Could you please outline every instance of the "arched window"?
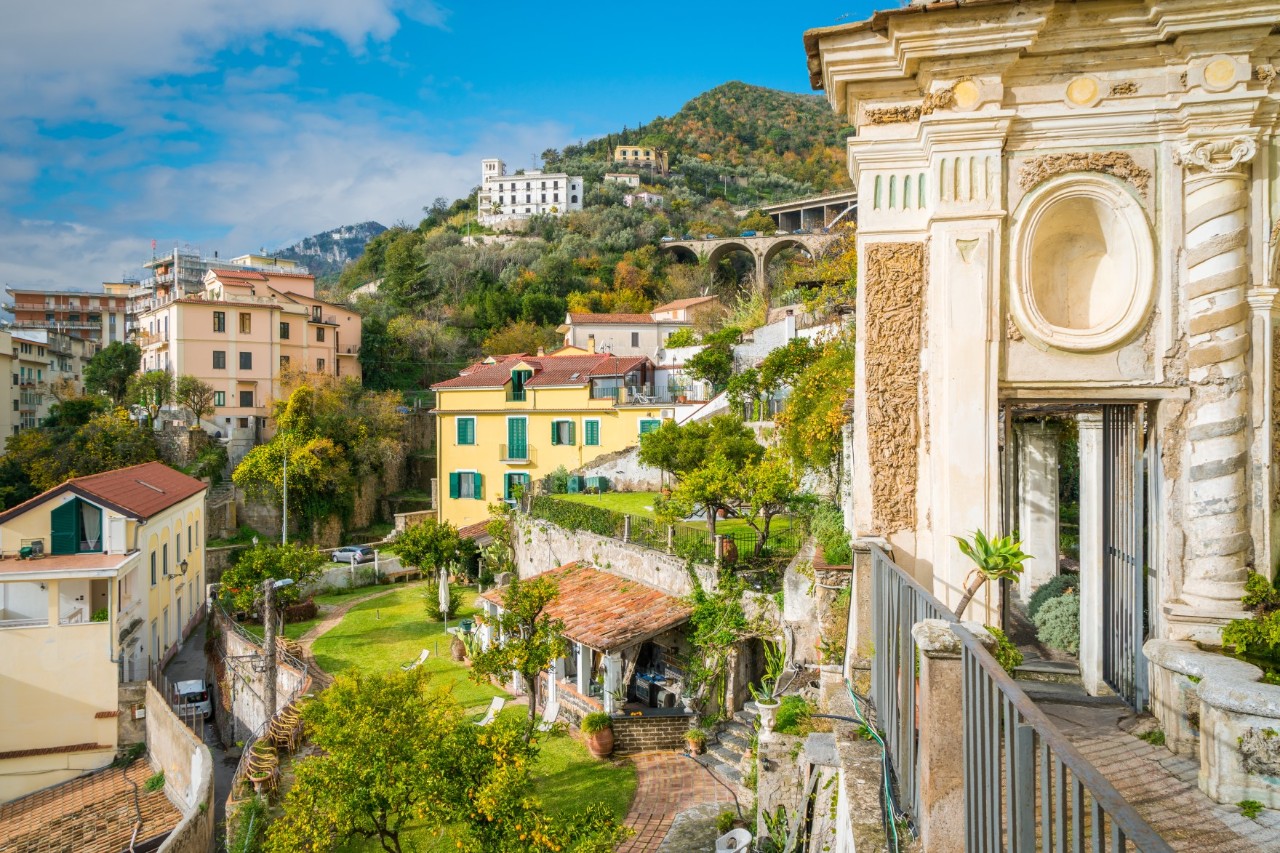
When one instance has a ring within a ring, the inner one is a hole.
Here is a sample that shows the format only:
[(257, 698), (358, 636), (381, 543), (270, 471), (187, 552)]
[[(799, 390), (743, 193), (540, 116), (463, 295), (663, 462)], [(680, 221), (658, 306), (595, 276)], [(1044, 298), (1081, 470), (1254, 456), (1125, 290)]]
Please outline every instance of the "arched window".
[(570, 198), (571, 203), (577, 203), (578, 201), (578, 197), (576, 194), (571, 196), (571, 200)]

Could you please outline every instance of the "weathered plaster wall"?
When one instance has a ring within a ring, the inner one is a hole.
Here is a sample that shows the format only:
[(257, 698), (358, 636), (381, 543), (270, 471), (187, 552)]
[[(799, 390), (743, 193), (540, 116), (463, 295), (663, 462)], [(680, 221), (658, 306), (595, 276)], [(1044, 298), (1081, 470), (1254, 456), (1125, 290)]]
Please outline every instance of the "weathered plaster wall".
[(573, 472), (585, 477), (604, 476), (608, 479), (611, 491), (659, 491), (662, 485), (662, 471), (645, 465), (639, 461), (639, 447), (626, 449), (595, 458), (587, 465)]
[(182, 811), (183, 819), (159, 849), (168, 853), (205, 853), (212, 849), (214, 816), (213, 801), (214, 794), (212, 757), (209, 749), (173, 712), (151, 683), (146, 684), (146, 740), (149, 757), (153, 766), (164, 773), (166, 796)]

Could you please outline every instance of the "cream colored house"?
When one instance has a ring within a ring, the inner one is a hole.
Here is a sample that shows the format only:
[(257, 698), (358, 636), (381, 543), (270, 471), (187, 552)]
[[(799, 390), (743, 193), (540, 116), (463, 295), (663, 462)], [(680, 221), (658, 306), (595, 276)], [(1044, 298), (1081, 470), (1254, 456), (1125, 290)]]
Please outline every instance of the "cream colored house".
[(650, 313), (592, 313), (570, 312), (557, 331), (564, 336), (564, 345), (589, 352), (606, 352), (621, 356), (645, 355), (651, 358), (657, 358), (668, 337), (680, 328), (691, 328), (697, 316), (704, 311), (720, 310), (720, 303), (714, 295), (676, 300), (657, 307)]
[(206, 601), (203, 526), (205, 484), (156, 461), (100, 474), (74, 478), (0, 515), (0, 698), (0, 803), (111, 763), (117, 750), (118, 683), (145, 678), (149, 664), (164, 664), (191, 629)]

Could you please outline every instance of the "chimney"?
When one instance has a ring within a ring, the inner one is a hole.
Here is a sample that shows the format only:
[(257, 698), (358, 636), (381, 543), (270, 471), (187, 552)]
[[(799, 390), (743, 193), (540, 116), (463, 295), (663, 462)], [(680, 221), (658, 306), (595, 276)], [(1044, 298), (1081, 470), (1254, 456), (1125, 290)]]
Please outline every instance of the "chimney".
[(594, 334), (589, 334), (588, 336), (586, 348), (588, 353), (592, 354), (596, 354), (596, 342)]
[(539, 357), (545, 357), (545, 350), (543, 346), (538, 346), (536, 354)]

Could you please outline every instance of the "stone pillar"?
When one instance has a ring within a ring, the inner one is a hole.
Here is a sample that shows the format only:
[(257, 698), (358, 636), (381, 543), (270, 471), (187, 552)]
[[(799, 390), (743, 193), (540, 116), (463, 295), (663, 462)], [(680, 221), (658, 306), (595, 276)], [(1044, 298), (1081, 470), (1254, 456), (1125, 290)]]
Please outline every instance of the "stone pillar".
[(577, 664), (577, 690), (584, 697), (589, 696), (591, 679), (592, 655), (592, 650), (584, 644), (577, 644), (578, 659)]
[(1248, 137), (1188, 142), (1178, 150), (1176, 160), (1185, 167), (1184, 206), (1189, 348), (1187, 358), (1192, 397), (1186, 424), (1189, 447), (1186, 548), (1182, 599), (1192, 606), (1217, 610), (1237, 610), (1246, 573), (1254, 558), (1249, 515), (1248, 453), (1250, 444), (1249, 311), (1245, 298), (1250, 279), (1248, 162), (1256, 153), (1256, 143)]
[[(912, 636), (920, 652), (918, 705), (921, 848), (932, 853), (963, 853), (965, 845), (963, 733), (964, 729), (962, 647), (950, 624), (942, 620), (924, 620), (912, 627)], [(990, 649), (995, 642), (980, 623), (967, 622), (962, 625)]]
[(622, 666), (621, 655), (616, 652), (606, 654), (604, 662), (605, 672), (603, 703), (605, 712), (612, 713), (618, 709), (615, 699), (613, 694), (620, 689)]
[(1102, 542), (1103, 509), (1102, 488), (1102, 415), (1096, 411), (1077, 416), (1079, 456), (1079, 488), (1080, 622), (1079, 662), (1083, 684), (1089, 695), (1101, 695), (1105, 690), (1102, 671), (1102, 591), (1104, 564)]
[(1034, 589), (1058, 574), (1059, 537), (1059, 490), (1058, 451), (1060, 428), (1051, 422), (1023, 422), (1015, 425), (1019, 458), (1018, 471), (1018, 533), (1022, 541), (1022, 550), (1032, 558), (1025, 563), (1017, 589), (1020, 601), (1025, 607)]
[(50, 580), (46, 582), (47, 586), (47, 618), (49, 627), (58, 627), (60, 618), (60, 593), (59, 582), (56, 580)]
[(1277, 370), (1276, 325), (1277, 300), (1280, 290), (1275, 287), (1255, 287), (1249, 292), (1248, 301), (1251, 311), (1251, 332), (1253, 350), (1251, 364), (1253, 445), (1251, 450), (1253, 486), (1252, 534), (1255, 552), (1254, 564), (1257, 571), (1274, 573), (1276, 565), (1275, 540), (1273, 533), (1275, 494), (1275, 424), (1278, 399), (1276, 385), (1280, 377)]

